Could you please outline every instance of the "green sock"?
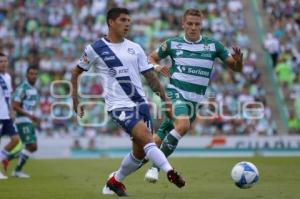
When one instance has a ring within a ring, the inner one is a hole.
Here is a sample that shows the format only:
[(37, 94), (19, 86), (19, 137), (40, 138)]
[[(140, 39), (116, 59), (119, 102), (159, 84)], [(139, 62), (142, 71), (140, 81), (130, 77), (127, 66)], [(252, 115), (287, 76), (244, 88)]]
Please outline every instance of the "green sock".
[(28, 156), (21, 152), (20, 154), (18, 163), (15, 170), (17, 171), (21, 171), (27, 160), (28, 160), (29, 156)]
[[(175, 150), (177, 146), (178, 142), (178, 139), (171, 134), (169, 133), (165, 138), (163, 141), (161, 146), (160, 149), (165, 155), (167, 157), (171, 155)], [(159, 169), (156, 165), (153, 164), (153, 167), (155, 167)]]

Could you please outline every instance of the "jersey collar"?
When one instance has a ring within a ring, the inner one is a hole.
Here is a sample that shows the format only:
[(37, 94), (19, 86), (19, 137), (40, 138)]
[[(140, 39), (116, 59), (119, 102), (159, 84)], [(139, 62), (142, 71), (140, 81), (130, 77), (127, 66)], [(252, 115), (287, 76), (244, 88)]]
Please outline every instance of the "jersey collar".
[(199, 40), (195, 41), (197, 42), (192, 42), (186, 39), (185, 34), (183, 37), (184, 41), (190, 44), (194, 44), (198, 43), (202, 40), (202, 36), (201, 34)]

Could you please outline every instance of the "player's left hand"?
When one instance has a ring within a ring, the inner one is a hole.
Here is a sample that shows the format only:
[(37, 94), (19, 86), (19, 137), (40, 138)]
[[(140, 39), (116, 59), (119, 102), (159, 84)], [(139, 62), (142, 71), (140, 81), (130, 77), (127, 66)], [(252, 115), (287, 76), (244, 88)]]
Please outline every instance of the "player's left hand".
[(240, 48), (236, 47), (232, 47), (232, 48), (234, 52), (232, 55), (232, 56), (236, 62), (238, 62), (242, 63), (243, 59), (243, 53), (242, 53)]

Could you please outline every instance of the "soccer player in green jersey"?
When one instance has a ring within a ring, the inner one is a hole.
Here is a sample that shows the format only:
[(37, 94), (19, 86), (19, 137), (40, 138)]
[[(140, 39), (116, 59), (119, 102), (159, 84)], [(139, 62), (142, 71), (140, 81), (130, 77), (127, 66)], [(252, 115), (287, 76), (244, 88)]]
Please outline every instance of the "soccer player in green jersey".
[(34, 115), (34, 113), (37, 107), (39, 98), (37, 89), (35, 88), (35, 84), (38, 77), (38, 69), (34, 67), (28, 67), (26, 75), (27, 81), (25, 81), (18, 86), (14, 95), (13, 102), (13, 107), (17, 114), (15, 122), (18, 130), (19, 135), (23, 144), (25, 147), (21, 152), (19, 156), (19, 160), (17, 165), (15, 169), (12, 174), (12, 176), (23, 178), (29, 178), (30, 176), (21, 171), (22, 169), (28, 159), (31, 155), (33, 153), (37, 150), (37, 137), (36, 137), (34, 125), (40, 125), (40, 119)]
[[(199, 10), (193, 9), (189, 9), (184, 13), (182, 26), (186, 35), (182, 37), (176, 37), (168, 39), (160, 45), (158, 49), (150, 54), (149, 59), (150, 63), (153, 64), (155, 69), (165, 75), (170, 77), (170, 82), (167, 88), (168, 97), (172, 100), (173, 108), (174, 120), (166, 119), (161, 125), (154, 137), (156, 143), (167, 157), (173, 153), (176, 148), (179, 141), (187, 132), (196, 117), (197, 106), (203, 99), (208, 86), (213, 67), (214, 59), (219, 58), (232, 70), (238, 72), (242, 72), (243, 62), (243, 55), (238, 47), (233, 47), (233, 53), (231, 56), (220, 42), (208, 37), (201, 35), (201, 28), (202, 14)], [(148, 181), (154, 183), (158, 180), (158, 168), (154, 165), (146, 172), (145, 179)], [(171, 58), (172, 64), (171, 68), (159, 64), (160, 60), (169, 56)]]

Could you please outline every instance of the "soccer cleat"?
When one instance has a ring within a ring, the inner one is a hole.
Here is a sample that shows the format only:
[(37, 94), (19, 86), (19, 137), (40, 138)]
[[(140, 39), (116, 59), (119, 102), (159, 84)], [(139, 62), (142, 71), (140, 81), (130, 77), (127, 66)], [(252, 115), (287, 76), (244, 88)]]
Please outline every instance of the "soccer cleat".
[(159, 177), (159, 172), (157, 168), (156, 167), (152, 167), (149, 169), (148, 170), (145, 175), (145, 180), (151, 183), (156, 183), (158, 181)]
[(106, 186), (108, 185), (104, 185), (103, 189), (102, 190), (102, 194), (105, 195), (114, 195), (115, 193), (108, 187)]
[(3, 159), (2, 161), (2, 165), (5, 172), (7, 172), (8, 167), (9, 163), (10, 162), (6, 159)]
[(24, 178), (29, 178), (31, 177), (27, 174), (21, 171), (13, 171), (12, 174), (13, 177)]
[(168, 180), (172, 183), (176, 185), (179, 188), (183, 188), (181, 187), (185, 186), (186, 183), (184, 179), (173, 169), (169, 171), (168, 170), (167, 176)]
[(0, 173), (0, 180), (4, 180), (9, 178), (3, 174), (2, 173), (1, 171)]
[(126, 193), (126, 189), (124, 185), (125, 184), (121, 184), (123, 183), (117, 181), (113, 175), (111, 178), (109, 178), (106, 184), (107, 187), (119, 196), (128, 196), (128, 194)]
[[(102, 189), (102, 194), (105, 195), (114, 195), (114, 192), (108, 188), (106, 184), (105, 184), (103, 188)], [(113, 177), (115, 172), (114, 172), (110, 174), (107, 180), (108, 180), (112, 177)]]

